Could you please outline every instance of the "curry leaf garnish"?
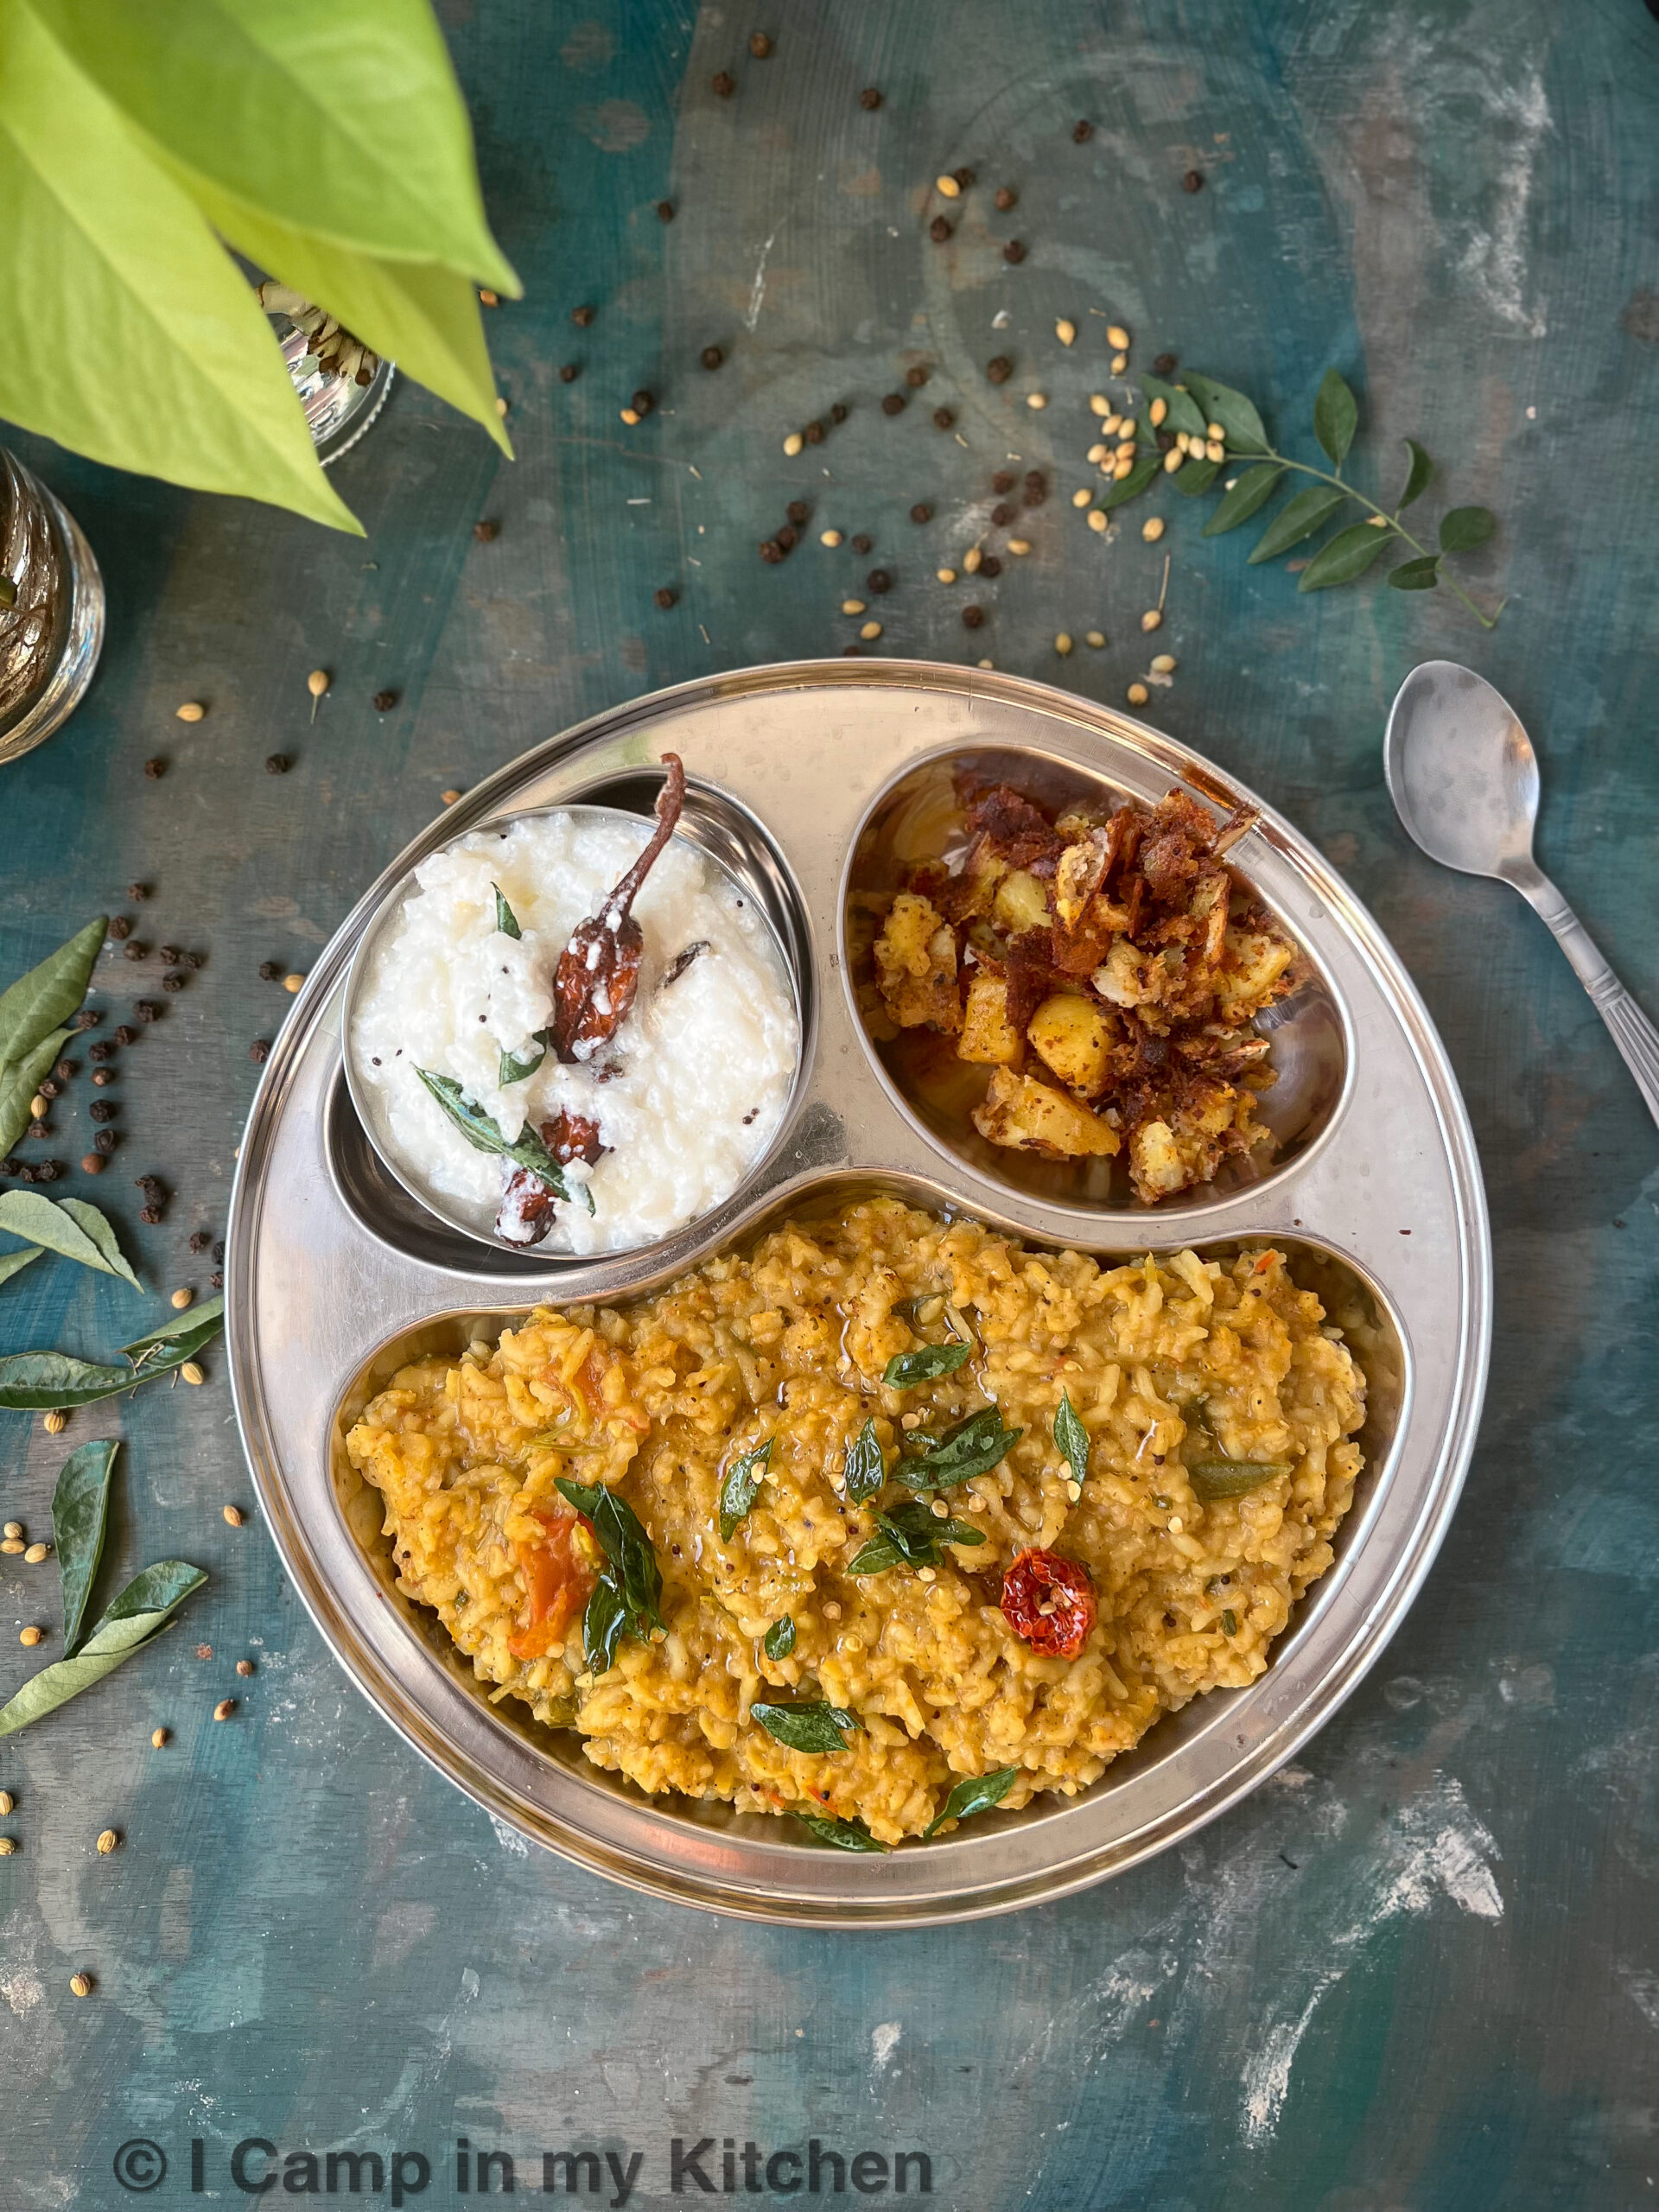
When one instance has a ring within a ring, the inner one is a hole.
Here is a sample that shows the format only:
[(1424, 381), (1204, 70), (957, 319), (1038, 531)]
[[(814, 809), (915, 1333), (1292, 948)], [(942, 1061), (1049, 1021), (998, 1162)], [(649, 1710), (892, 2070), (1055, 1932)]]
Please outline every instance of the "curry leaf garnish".
[(62, 1637), (66, 1651), (73, 1654), (104, 1544), (110, 1492), (120, 1440), (101, 1440), (83, 1444), (64, 1463), (54, 1489), (52, 1507), (54, 1547), (59, 1565), (63, 1608)]
[(953, 1342), (945, 1344), (925, 1345), (911, 1351), (894, 1355), (887, 1364), (882, 1379), (887, 1387), (899, 1390), (911, 1389), (922, 1382), (949, 1376), (962, 1367), (971, 1356), (971, 1347), (965, 1343)]
[(1325, 452), (1338, 469), (1350, 451), (1357, 424), (1357, 404), (1353, 392), (1337, 369), (1327, 369), (1316, 397), (1313, 417), (1315, 435)]
[(0, 1196), (0, 1230), (52, 1250), (79, 1263), (121, 1278), (134, 1287), (139, 1287), (137, 1276), (121, 1251), (110, 1222), (95, 1206), (73, 1198), (57, 1203), (34, 1191), (11, 1190)]
[(721, 1483), (719, 1497), (719, 1526), (722, 1541), (728, 1541), (751, 1509), (759, 1492), (762, 1471), (769, 1461), (773, 1440), (768, 1437), (763, 1443), (738, 1456), (729, 1466)]
[(811, 1812), (795, 1807), (790, 1808), (791, 1816), (824, 1844), (844, 1851), (886, 1855), (888, 1847), (874, 1839), (861, 1823)]
[[(1205, 537), (1224, 536), (1270, 505), (1290, 473), (1311, 480), (1274, 514), (1249, 556), (1251, 565), (1275, 560), (1315, 535), (1346, 511), (1351, 520), (1300, 566), (1299, 588), (1312, 593), (1355, 582), (1372, 567), (1385, 547), (1414, 556), (1389, 567), (1389, 582), (1398, 590), (1425, 590), (1445, 582), (1486, 629), (1497, 624), (1446, 571), (1443, 556), (1483, 545), (1496, 530), (1496, 518), (1484, 507), (1453, 508), (1441, 519), (1436, 547), (1423, 543), (1402, 520), (1405, 511), (1421, 497), (1434, 477), (1434, 464), (1419, 442), (1408, 438), (1408, 469), (1404, 486), (1392, 511), (1353, 486), (1342, 474), (1358, 429), (1358, 403), (1340, 373), (1332, 369), (1321, 382), (1314, 409), (1314, 434), (1332, 470), (1294, 459), (1275, 449), (1257, 409), (1245, 395), (1197, 372), (1185, 372), (1178, 385), (1142, 378), (1147, 399), (1162, 404), (1157, 431), (1141, 418), (1129, 423), (1139, 455), (1122, 481), (1112, 476), (1096, 503), (1096, 510), (1114, 508), (1168, 477), (1176, 490), (1199, 497), (1236, 461), (1256, 463), (1225, 478), (1224, 495), (1203, 528)], [(1212, 433), (1220, 433), (1224, 460), (1211, 459), (1217, 441)]]
[(1205, 1503), (1243, 1495), (1292, 1471), (1294, 1463), (1237, 1460), (1219, 1458), (1199, 1459), (1186, 1464), (1186, 1474), (1193, 1491)]
[(1087, 1432), (1067, 1393), (1063, 1391), (1060, 1404), (1054, 1417), (1053, 1428), (1054, 1440), (1063, 1457), (1071, 1466), (1073, 1478), (1080, 1484), (1087, 1480), (1090, 1442)]
[(861, 1731), (861, 1725), (852, 1713), (819, 1700), (797, 1703), (752, 1702), (749, 1713), (774, 1738), (794, 1751), (814, 1754), (833, 1753), (846, 1750), (845, 1732)]
[(652, 1630), (664, 1628), (660, 1608), (662, 1574), (648, 1534), (631, 1507), (613, 1491), (560, 1476), (555, 1487), (588, 1522), (607, 1558), (607, 1568), (598, 1580), (584, 1615), (584, 1646), (587, 1662), (593, 1672), (602, 1672), (613, 1663), (617, 1644), (624, 1632), (646, 1642)]
[(925, 1448), (902, 1458), (894, 1471), (898, 1480), (907, 1487), (918, 1491), (953, 1487), (995, 1467), (1023, 1434), (1023, 1429), (1005, 1429), (996, 1407), (988, 1407), (970, 1414), (938, 1439), (919, 1439)]
[(499, 1056), (498, 1086), (502, 1089), (525, 1079), (537, 1071), (545, 1059), (547, 1048), (546, 1032), (532, 1032), (532, 1041), (538, 1046), (533, 1054), (514, 1055), (504, 1052)]
[(931, 1838), (949, 1821), (960, 1821), (1002, 1802), (1021, 1771), (1016, 1767), (996, 1770), (982, 1776), (965, 1777), (954, 1785), (943, 1808), (924, 1833), (924, 1840)]
[(849, 1562), (847, 1573), (863, 1576), (885, 1572), (899, 1564), (935, 1567), (942, 1562), (944, 1544), (980, 1545), (987, 1538), (972, 1524), (952, 1517), (939, 1517), (920, 1500), (906, 1500), (895, 1505), (891, 1513), (876, 1514), (877, 1532)]
[(575, 1196), (581, 1198), (591, 1216), (595, 1204), (587, 1183), (577, 1183), (573, 1192), (559, 1164), (528, 1123), (517, 1139), (509, 1143), (493, 1118), (466, 1098), (462, 1085), (454, 1078), (423, 1069), (416, 1070), (416, 1076), (453, 1123), (477, 1150), (511, 1160), (537, 1176), (567, 1203)]
[(785, 1615), (768, 1629), (763, 1640), (763, 1649), (767, 1658), (777, 1662), (790, 1656), (794, 1649), (797, 1638), (796, 1624), (791, 1616)]
[(847, 1448), (844, 1468), (844, 1490), (848, 1499), (860, 1503), (879, 1492), (886, 1478), (886, 1463), (873, 1417), (868, 1419)]
[(493, 885), (495, 899), (495, 925), (498, 931), (514, 940), (522, 939), (522, 931), (512, 907), (499, 887)]
[(0, 1711), (0, 1737), (18, 1732), (96, 1683), (156, 1638), (180, 1603), (207, 1582), (206, 1573), (187, 1562), (172, 1560), (152, 1565), (132, 1580), (105, 1611), (78, 1654), (50, 1665), (29, 1680)]

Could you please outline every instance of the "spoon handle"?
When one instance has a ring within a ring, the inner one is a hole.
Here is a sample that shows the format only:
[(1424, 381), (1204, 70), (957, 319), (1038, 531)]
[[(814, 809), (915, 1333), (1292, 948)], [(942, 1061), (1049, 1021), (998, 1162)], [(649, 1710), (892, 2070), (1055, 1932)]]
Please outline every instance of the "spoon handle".
[(1659, 1033), (1618, 979), (1557, 887), (1535, 864), (1514, 871), (1508, 877), (1548, 925), (1585, 987), (1636, 1081), (1656, 1122), (1659, 1122)]

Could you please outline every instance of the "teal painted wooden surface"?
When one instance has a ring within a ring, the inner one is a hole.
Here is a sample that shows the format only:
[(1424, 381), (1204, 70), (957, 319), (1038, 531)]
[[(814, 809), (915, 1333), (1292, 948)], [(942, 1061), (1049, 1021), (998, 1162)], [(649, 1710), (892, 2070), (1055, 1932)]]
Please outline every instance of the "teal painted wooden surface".
[[(1367, 5), (803, 4), (778, 12), (771, 60), (748, 58), (749, 19), (722, 6), (450, 4), (446, 17), (476, 117), (491, 208), (530, 296), (489, 321), (518, 461), (406, 385), (337, 480), (371, 531), (366, 545), (20, 446), (73, 505), (107, 569), (112, 634), (96, 691), (60, 739), (3, 774), (0, 963), (11, 974), (137, 878), (156, 887), (136, 934), (206, 950), (207, 965), (121, 1065), (123, 1151), (100, 1185), (156, 1289), (205, 1279), (187, 1232), (221, 1225), (234, 1141), (283, 1000), (257, 963), (301, 967), (442, 792), (611, 701), (712, 669), (839, 649), (841, 596), (876, 559), (893, 572), (884, 647), (967, 658), (954, 594), (929, 581), (1006, 452), (1055, 472), (1028, 561), (1007, 564), (973, 650), (1100, 697), (1122, 696), (1160, 565), (1130, 528), (1103, 547), (1070, 511), (1109, 319), (1259, 393), (1294, 438), (1330, 362), (1364, 391), (1363, 478), (1393, 481), (1396, 435), (1415, 433), (1504, 529), (1467, 572), (1509, 608), (1490, 641), (1449, 602), (1367, 588), (1310, 601), (1170, 499), (1172, 687), (1151, 710), (1295, 817), (1375, 906), (1426, 990), (1463, 1079), (1488, 1171), (1499, 1281), (1494, 1387), (1466, 1498), (1427, 1589), (1373, 1677), (1292, 1770), (1183, 1850), (1070, 1903), (977, 1929), (852, 1939), (742, 1928), (640, 1901), (516, 1845), (405, 1752), (334, 1669), (253, 1522), (233, 1532), (218, 1508), (249, 1498), (225, 1385), (150, 1393), (69, 1433), (130, 1437), (118, 1564), (182, 1551), (215, 1578), (165, 1647), (0, 1753), (21, 1851), (0, 1870), (4, 2212), (116, 2205), (118, 2145), (153, 2138), (172, 2163), (151, 2202), (185, 2202), (193, 2136), (223, 2202), (232, 2145), (424, 2151), (437, 2169), (420, 2205), (455, 2204), (454, 2143), (512, 2148), (530, 2189), (544, 2147), (642, 2152), (632, 2203), (669, 2205), (671, 2138), (930, 2152), (936, 2202), (960, 2212), (1636, 2206), (1653, 2198), (1659, 2018), (1659, 1509), (1654, 1501), (1656, 1136), (1583, 994), (1518, 900), (1432, 869), (1395, 829), (1379, 774), (1381, 721), (1398, 677), (1430, 653), (1472, 660), (1517, 702), (1544, 757), (1542, 855), (1634, 989), (1658, 1010), (1649, 533), (1659, 480), (1659, 29), (1639, 3)], [(107, 1349), (149, 1321), (154, 1302), (45, 1262), (0, 1294), (0, 1342)], [(41, 1533), (61, 1445), (15, 1415), (0, 1427), (0, 1506)], [(877, 547), (760, 566), (753, 550), (792, 498)], [(921, 188), (964, 161), (982, 180), (946, 249), (925, 238)], [(52, 1569), (5, 1566), (3, 1619), (54, 1618)], [(163, 1226), (140, 1228), (131, 1177), (153, 1168), (175, 1190)], [(893, 422), (875, 404), (913, 359), (936, 365), (927, 390)], [(782, 436), (842, 399), (849, 421), (793, 463)], [(113, 958), (99, 1001), (117, 1009), (156, 969)], [(1099, 623), (1111, 643), (1060, 662), (1048, 641)], [(84, 1076), (57, 1152), (86, 1149)], [(643, 384), (658, 409), (630, 432), (617, 410)], [(1000, 394), (980, 372), (998, 350), (1019, 365)], [(1020, 208), (994, 220), (985, 188), (1007, 179)], [(304, 673), (335, 677), (312, 728)]]

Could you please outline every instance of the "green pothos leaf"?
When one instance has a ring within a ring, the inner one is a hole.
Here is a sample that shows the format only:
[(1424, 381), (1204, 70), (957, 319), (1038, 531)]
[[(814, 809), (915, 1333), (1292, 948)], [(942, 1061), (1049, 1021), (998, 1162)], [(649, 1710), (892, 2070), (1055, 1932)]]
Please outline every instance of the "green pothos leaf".
[(1018, 1767), (1001, 1770), (982, 1776), (965, 1777), (954, 1785), (942, 1810), (924, 1833), (924, 1840), (931, 1838), (948, 1822), (963, 1821), (1001, 1802), (1019, 1777), (1020, 1770)]

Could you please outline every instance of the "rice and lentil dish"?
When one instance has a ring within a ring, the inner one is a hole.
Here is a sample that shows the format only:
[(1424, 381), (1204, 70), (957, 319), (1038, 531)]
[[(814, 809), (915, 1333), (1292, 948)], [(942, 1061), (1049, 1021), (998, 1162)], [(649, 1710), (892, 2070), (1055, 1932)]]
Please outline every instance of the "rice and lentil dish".
[(498, 1343), (404, 1368), (367, 1408), (346, 1439), (352, 1463), (382, 1494), (402, 1591), (435, 1611), (493, 1698), (521, 1698), (545, 1724), (579, 1731), (588, 1758), (651, 1791), (724, 1799), (749, 1812), (806, 1814), (825, 1840), (863, 1849), (925, 1834), (957, 1805), (1017, 1808), (1039, 1792), (1084, 1789), (1163, 1713), (1259, 1675), (1296, 1599), (1325, 1571), (1360, 1469), (1365, 1380), (1341, 1335), (1271, 1248), (1208, 1261), (1190, 1251), (1119, 1265), (1029, 1249), (983, 1227), (874, 1199), (770, 1232), (750, 1253), (715, 1256), (662, 1291), (622, 1308), (539, 1309)]

